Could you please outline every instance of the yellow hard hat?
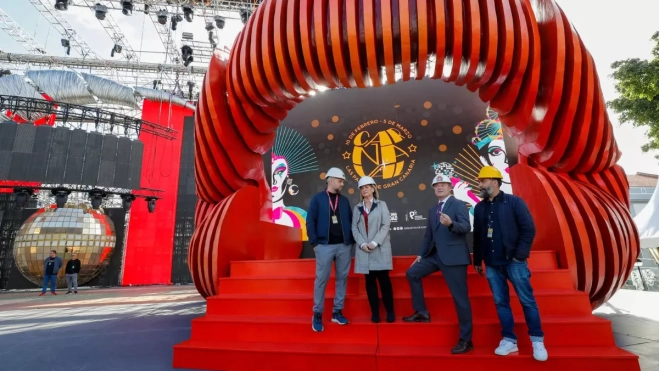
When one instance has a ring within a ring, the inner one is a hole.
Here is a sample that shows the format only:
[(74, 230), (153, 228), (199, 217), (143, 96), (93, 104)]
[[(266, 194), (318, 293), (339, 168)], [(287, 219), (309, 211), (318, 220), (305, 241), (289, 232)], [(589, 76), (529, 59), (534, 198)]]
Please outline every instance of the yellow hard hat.
[(484, 166), (480, 171), (478, 175), (478, 179), (503, 179), (503, 177), (500, 171), (496, 168), (492, 166)]

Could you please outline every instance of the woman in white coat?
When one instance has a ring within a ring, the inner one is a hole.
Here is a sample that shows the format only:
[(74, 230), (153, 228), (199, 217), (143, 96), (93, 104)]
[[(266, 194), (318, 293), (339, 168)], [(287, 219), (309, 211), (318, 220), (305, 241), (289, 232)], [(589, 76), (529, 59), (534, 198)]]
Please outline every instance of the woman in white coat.
[(392, 254), (390, 239), (390, 213), (385, 202), (379, 199), (375, 181), (370, 177), (364, 176), (357, 182), (361, 192), (362, 201), (353, 208), (352, 231), (356, 243), (355, 264), (355, 273), (365, 274), (366, 288), (369, 303), (372, 313), (372, 322), (376, 323), (380, 322), (378, 290), (377, 282), (379, 282), (382, 299), (387, 315), (386, 322), (395, 322), (392, 286), (388, 272), (393, 269)]

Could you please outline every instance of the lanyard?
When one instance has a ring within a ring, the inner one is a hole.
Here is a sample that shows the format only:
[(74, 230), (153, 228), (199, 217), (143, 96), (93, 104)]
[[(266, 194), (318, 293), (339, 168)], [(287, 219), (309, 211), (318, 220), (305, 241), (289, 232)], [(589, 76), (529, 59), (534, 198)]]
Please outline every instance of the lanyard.
[(337, 194), (336, 202), (333, 205), (332, 202), (331, 197), (328, 191), (326, 191), (327, 195), (328, 195), (330, 207), (333, 213), (336, 214), (336, 210), (338, 205), (339, 198)]

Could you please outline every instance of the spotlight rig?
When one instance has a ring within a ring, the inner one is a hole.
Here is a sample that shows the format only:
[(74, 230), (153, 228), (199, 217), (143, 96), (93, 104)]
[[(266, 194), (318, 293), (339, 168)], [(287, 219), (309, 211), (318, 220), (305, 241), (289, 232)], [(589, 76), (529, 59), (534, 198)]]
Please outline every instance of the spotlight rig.
[(61, 44), (65, 49), (66, 47), (66, 54), (69, 55), (70, 55), (70, 49), (71, 49), (70, 45), (70, 41), (67, 39), (61, 39)]
[(193, 61), (194, 59), (192, 55), (193, 54), (193, 50), (190, 46), (186, 45), (184, 45), (181, 49), (182, 59), (183, 57), (183, 62), (185, 67), (189, 66)]
[(48, 191), (55, 199), (57, 208), (63, 208), (68, 201), (69, 195), (73, 192), (79, 192), (86, 193), (89, 197), (91, 205), (93, 209), (99, 209), (104, 199), (112, 195), (117, 195), (121, 197), (122, 202), (122, 206), (126, 212), (130, 211), (132, 204), (137, 198), (141, 198), (145, 199), (149, 213), (155, 213), (156, 201), (162, 198), (158, 195), (163, 191), (154, 189), (144, 188), (137, 190), (132, 190), (109, 188), (108, 189), (78, 185), (58, 185), (51, 187), (35, 186), (29, 182), (15, 181), (7, 181), (6, 184), (0, 184), (0, 189), (12, 189), (13, 191), (15, 204), (17, 209), (23, 209), (31, 199), (36, 199), (35, 190)]
[(164, 9), (163, 9), (157, 12), (157, 14), (158, 23), (162, 24), (160, 25), (165, 25), (167, 24), (168, 16), (168, 11)]
[(218, 29), (223, 29), (225, 25), (225, 18), (221, 16), (217, 15), (213, 17), (215, 18), (214, 19), (215, 23)]
[(240, 15), (242, 23), (245, 25), (248, 21), (251, 15), (252, 15), (251, 11), (247, 10), (248, 9), (244, 9), (240, 11)]
[(133, 5), (133, 1), (131, 0), (124, 0), (126, 1), (122, 1), (122, 13), (127, 16), (130, 14), (131, 15), (132, 15), (134, 7)]
[(122, 51), (122, 46), (116, 43), (111, 51), (111, 57), (114, 57), (115, 53), (116, 53), (120, 54)]
[(58, 187), (60, 188), (51, 189), (51, 194), (55, 197), (56, 203), (57, 208), (63, 208), (66, 204), (68, 200), (68, 196), (71, 194), (71, 190), (66, 188)]
[(68, 5), (69, 7), (70, 0), (56, 0), (54, 5), (55, 9), (60, 11), (64, 11), (68, 10)]
[(97, 3), (93, 8), (95, 12), (95, 17), (99, 20), (103, 20), (106, 18), (107, 10), (108, 12), (107, 6)]
[(187, 5), (183, 6), (183, 11), (185, 19), (187, 22), (191, 22), (193, 21), (194, 13), (193, 7), (190, 5)]

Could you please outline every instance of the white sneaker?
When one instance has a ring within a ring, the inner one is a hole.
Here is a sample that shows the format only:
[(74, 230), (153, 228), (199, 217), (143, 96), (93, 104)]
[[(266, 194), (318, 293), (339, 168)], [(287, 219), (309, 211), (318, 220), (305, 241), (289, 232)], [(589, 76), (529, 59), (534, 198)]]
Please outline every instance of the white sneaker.
[(544, 342), (534, 342), (532, 343), (533, 349), (533, 355), (536, 360), (541, 361), (546, 361), (548, 358), (548, 353), (543, 343)]
[(498, 349), (497, 347), (494, 354), (502, 356), (510, 355), (509, 354), (514, 352), (518, 352), (518, 349), (517, 344), (504, 339), (500, 342)]

